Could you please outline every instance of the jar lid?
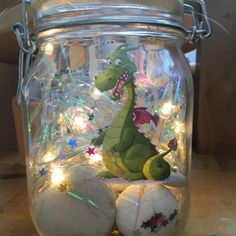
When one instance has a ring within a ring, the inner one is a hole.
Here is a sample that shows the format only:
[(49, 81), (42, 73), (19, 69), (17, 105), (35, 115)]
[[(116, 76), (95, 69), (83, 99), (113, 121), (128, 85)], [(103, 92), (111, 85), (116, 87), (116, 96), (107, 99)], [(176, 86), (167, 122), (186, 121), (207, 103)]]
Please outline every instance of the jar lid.
[(37, 32), (57, 27), (79, 24), (106, 23), (145, 23), (162, 25), (167, 26), (173, 26), (176, 28), (183, 29), (184, 4), (184, 0), (119, 0), (115, 1), (105, 0), (70, 0), (72, 1), (64, 0), (32, 0), (31, 4), (33, 12), (34, 25)]

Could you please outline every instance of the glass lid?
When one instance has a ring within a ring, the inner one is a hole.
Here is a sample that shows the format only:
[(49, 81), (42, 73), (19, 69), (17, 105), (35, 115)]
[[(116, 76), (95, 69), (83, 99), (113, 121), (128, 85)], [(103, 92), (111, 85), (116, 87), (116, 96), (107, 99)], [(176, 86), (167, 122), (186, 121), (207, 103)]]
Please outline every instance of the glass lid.
[(115, 1), (103, 0), (95, 1), (97, 0), (70, 0), (72, 1), (64, 0), (32, 0), (31, 4), (33, 11), (35, 30), (40, 31), (48, 29), (54, 26), (58, 27), (68, 25), (102, 23), (119, 23), (123, 22), (132, 23), (146, 23), (170, 26), (174, 26), (178, 28), (183, 28), (184, 0), (119, 0)]

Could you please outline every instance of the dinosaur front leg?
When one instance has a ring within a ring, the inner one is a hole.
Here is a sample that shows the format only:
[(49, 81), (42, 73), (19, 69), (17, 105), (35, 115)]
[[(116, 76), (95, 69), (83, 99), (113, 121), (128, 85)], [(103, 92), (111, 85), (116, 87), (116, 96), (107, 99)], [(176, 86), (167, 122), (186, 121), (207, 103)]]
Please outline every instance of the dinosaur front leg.
[(105, 135), (105, 131), (104, 133), (97, 137), (91, 140), (91, 144), (95, 146), (101, 146), (103, 143)]

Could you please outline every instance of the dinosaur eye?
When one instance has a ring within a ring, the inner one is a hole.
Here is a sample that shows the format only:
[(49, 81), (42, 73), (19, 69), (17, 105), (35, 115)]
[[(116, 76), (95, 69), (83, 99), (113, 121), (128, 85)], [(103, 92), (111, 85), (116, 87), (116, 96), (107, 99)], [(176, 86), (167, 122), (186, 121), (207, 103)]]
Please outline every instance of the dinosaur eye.
[(114, 61), (114, 64), (117, 65), (121, 65), (121, 60), (118, 58), (117, 57)]
[(107, 64), (110, 65), (112, 64), (112, 61), (109, 59), (107, 59)]

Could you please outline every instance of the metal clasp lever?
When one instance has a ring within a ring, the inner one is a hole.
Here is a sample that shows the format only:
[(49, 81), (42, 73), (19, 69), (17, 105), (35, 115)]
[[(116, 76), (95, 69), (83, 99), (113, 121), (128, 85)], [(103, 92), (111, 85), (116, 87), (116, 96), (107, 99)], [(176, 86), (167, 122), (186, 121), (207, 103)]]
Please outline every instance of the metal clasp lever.
[(192, 5), (188, 4), (184, 4), (184, 11), (185, 13), (189, 13), (192, 15), (193, 25), (190, 29), (186, 29), (186, 33), (189, 35), (190, 41), (195, 42), (199, 40), (201, 38), (206, 38), (210, 37), (212, 32), (211, 25), (209, 19), (206, 5), (204, 0), (196, 0), (192, 1), (187, 1), (197, 3), (200, 5), (202, 14), (195, 10), (195, 9)]
[(31, 4), (29, 0), (22, 0), (21, 5), (22, 3), (22, 23), (15, 23), (12, 27), (12, 31), (16, 36), (17, 41), (22, 51), (28, 54), (28, 53), (32, 53), (36, 50), (36, 46), (34, 42), (31, 40), (30, 39), (30, 35), (28, 25), (28, 19), (27, 8), (27, 4)]
[(16, 99), (18, 106), (21, 102), (21, 97), (22, 85), (26, 74), (29, 68), (31, 61), (33, 53), (36, 51), (36, 44), (30, 39), (30, 35), (28, 27), (27, 5), (27, 3), (31, 3), (30, 2), (29, 0), (22, 0), (22, 23), (15, 23), (12, 27), (12, 31), (16, 36), (16, 38), (20, 48), (19, 56), (18, 73), (18, 85), (17, 90)]

